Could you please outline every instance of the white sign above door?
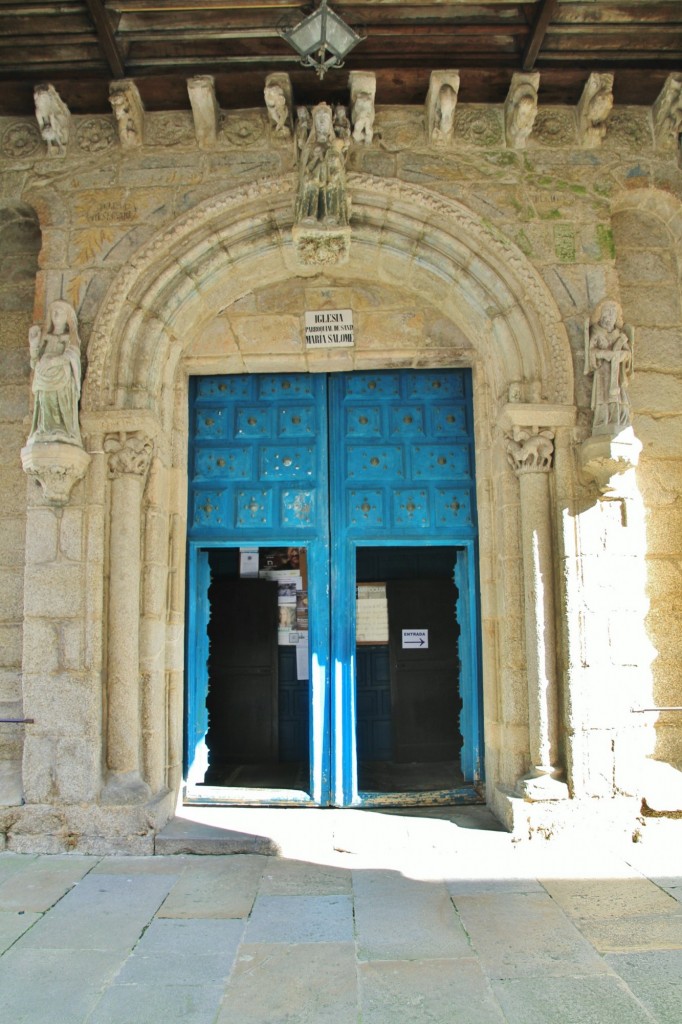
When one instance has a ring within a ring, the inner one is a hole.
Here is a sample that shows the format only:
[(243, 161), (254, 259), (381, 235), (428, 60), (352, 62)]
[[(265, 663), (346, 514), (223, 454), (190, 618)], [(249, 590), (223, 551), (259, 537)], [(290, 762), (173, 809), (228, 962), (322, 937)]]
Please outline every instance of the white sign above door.
[(348, 309), (343, 310), (305, 311), (305, 337), (306, 347), (316, 348), (323, 347), (349, 347), (354, 345), (353, 311)]

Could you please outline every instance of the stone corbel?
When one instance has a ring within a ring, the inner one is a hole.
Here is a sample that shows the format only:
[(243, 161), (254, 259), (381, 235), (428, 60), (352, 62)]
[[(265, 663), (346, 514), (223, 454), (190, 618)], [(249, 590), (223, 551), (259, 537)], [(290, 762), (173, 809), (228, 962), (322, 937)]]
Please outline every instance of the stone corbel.
[(637, 466), (642, 448), (641, 442), (636, 438), (632, 427), (627, 427), (615, 436), (603, 435), (594, 435), (583, 441), (578, 450), (580, 470), (585, 480), (596, 485), (601, 495), (613, 498), (619, 497), (623, 486), (623, 474)]
[(455, 113), (460, 83), (460, 76), (457, 70), (442, 70), (431, 72), (425, 108), (425, 118), (428, 143), (435, 146), (446, 146), (450, 144), (454, 134)]
[(52, 84), (42, 84), (35, 87), (34, 91), (35, 113), (42, 138), (46, 142), (48, 156), (64, 156), (68, 145), (70, 122), (70, 111)]
[(120, 143), (123, 149), (134, 149), (142, 146), (144, 135), (144, 107), (137, 87), (134, 81), (130, 79), (122, 79), (111, 83), (109, 94), (110, 103), (117, 122)]
[(200, 149), (210, 149), (215, 146), (219, 127), (219, 121), (220, 113), (215, 92), (215, 82), (213, 76), (207, 75), (200, 75), (189, 78), (187, 83), (188, 93), (192, 110), (196, 139)]
[(659, 148), (665, 150), (674, 150), (679, 144), (680, 136), (682, 132), (682, 73), (673, 73), (668, 76), (662, 90), (652, 108), (655, 141)]
[(579, 102), (577, 111), (578, 119), (578, 137), (583, 148), (595, 148), (600, 146), (606, 134), (608, 118), (611, 112), (613, 104), (613, 74), (592, 72), (588, 79)]
[(504, 113), (505, 134), (507, 146), (516, 149), (525, 148), (527, 140), (531, 133), (537, 115), (540, 72), (530, 72), (528, 73), (515, 73), (512, 77), (510, 88), (505, 102)]
[(52, 506), (62, 506), (68, 503), (74, 485), (84, 478), (91, 460), (90, 455), (77, 445), (54, 441), (50, 442), (27, 444), (21, 451), (22, 468), (27, 475), (38, 481), (42, 488), (46, 501)]
[(293, 126), (293, 95), (290, 77), (287, 73), (275, 72), (266, 77), (264, 89), (264, 97), (270, 125), (275, 137), (285, 140), (292, 138)]
[(375, 111), (376, 77), (373, 73), (358, 71), (352, 71), (349, 75), (349, 82), (351, 109), (351, 120), (353, 128), (353, 141), (363, 144), (370, 144), (373, 138)]

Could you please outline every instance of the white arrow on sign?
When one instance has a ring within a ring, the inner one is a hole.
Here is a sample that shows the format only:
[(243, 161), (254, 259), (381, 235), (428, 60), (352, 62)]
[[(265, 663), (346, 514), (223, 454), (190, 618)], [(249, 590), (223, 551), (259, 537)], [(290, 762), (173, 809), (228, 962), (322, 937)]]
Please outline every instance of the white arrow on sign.
[(428, 648), (428, 629), (413, 629), (409, 630), (402, 630), (402, 649), (410, 648), (423, 649)]

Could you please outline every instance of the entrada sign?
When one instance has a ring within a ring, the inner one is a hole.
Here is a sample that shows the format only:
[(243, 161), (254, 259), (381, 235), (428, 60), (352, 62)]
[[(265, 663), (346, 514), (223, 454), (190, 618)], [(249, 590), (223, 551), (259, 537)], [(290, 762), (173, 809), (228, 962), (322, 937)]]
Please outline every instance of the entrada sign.
[(305, 337), (306, 347), (321, 347), (354, 346), (353, 314), (351, 309), (344, 310), (305, 311)]

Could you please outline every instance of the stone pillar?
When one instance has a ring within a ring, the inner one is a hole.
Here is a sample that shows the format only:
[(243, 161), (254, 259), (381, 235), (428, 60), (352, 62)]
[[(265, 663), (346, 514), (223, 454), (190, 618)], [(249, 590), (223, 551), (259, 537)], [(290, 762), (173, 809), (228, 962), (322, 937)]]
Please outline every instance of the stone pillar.
[[(507, 458), (519, 480), (521, 533), (524, 583), (526, 657), (531, 771), (517, 783), (517, 792), (527, 800), (556, 800), (568, 797), (568, 789), (564, 780), (559, 747), (559, 701), (556, 650), (557, 644), (554, 593), (555, 588), (550, 482), (554, 449), (554, 431), (537, 426), (544, 407), (526, 407), (522, 413), (509, 416), (513, 429), (506, 437)], [(531, 426), (522, 425), (521, 417), (532, 412)]]
[(106, 765), (108, 772), (102, 798), (104, 803), (127, 804), (143, 802), (151, 796), (151, 790), (142, 777), (140, 673), (141, 523), (143, 490), (153, 451), (152, 440), (139, 432), (121, 432), (105, 437), (104, 450), (108, 457), (108, 474), (111, 484), (107, 681)]

